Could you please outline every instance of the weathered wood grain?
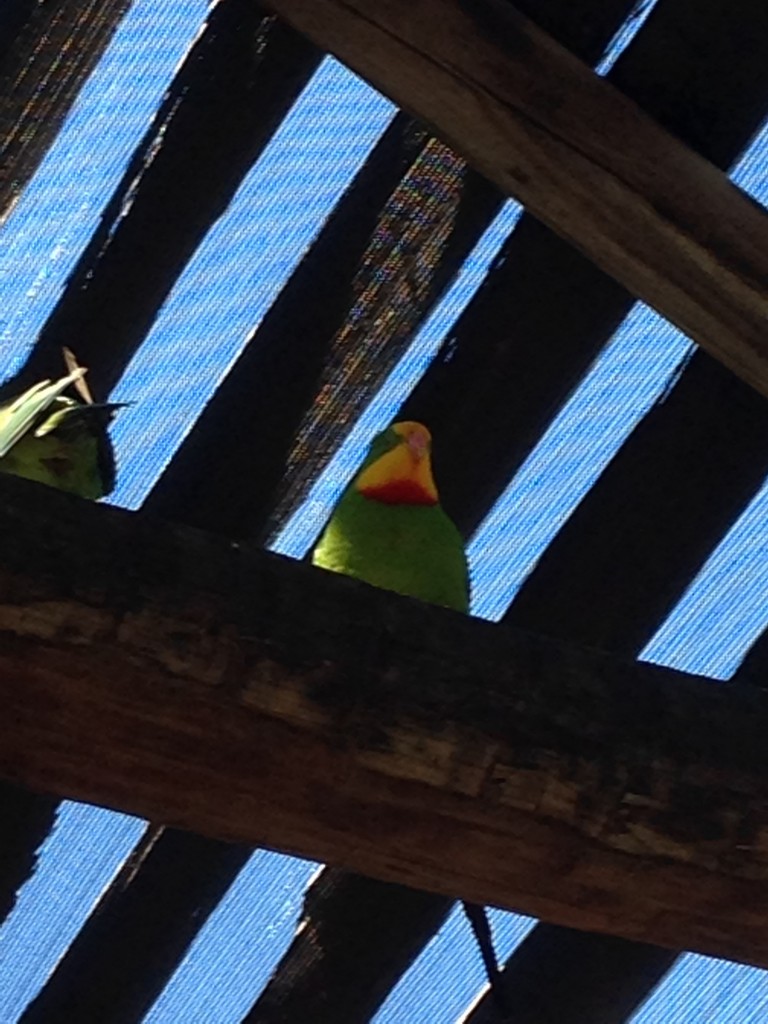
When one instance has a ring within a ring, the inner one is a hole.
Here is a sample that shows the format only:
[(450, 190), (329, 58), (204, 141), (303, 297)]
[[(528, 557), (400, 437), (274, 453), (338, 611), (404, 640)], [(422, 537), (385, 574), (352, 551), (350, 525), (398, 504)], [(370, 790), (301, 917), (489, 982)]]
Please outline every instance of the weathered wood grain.
[(768, 344), (764, 328), (768, 311), (768, 225), (764, 212), (712, 166), (669, 135), (635, 105), (521, 15), (501, 4), (472, 5), (485, 16), (476, 18), (457, 0), (269, 0), (269, 7), (318, 45), (331, 51), (402, 106), (424, 120), (471, 163), (638, 296), (648, 302), (751, 385), (768, 394)]
[(0, 480), (0, 776), (46, 791), (101, 804), (214, 836), (303, 854), (387, 880), (516, 909), (559, 923), (768, 965), (768, 752), (763, 738), (768, 705), (765, 695), (570, 648), (405, 600), (285, 559), (116, 509), (93, 506), (21, 480)]

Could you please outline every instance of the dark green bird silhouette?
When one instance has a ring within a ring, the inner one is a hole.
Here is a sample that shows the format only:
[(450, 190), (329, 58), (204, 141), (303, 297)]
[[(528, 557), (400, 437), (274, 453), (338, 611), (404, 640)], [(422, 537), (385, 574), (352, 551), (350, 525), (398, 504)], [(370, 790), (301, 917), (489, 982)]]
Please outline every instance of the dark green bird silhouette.
[[(116, 479), (115, 455), (108, 429), (115, 411), (125, 403), (95, 403), (84, 379), (87, 370), (79, 366), (69, 349), (63, 349), (68, 374), (55, 381), (45, 380), (8, 399), (0, 388), (0, 471), (33, 480), (95, 501), (114, 490)], [(63, 393), (72, 387), (79, 397), (74, 399)]]

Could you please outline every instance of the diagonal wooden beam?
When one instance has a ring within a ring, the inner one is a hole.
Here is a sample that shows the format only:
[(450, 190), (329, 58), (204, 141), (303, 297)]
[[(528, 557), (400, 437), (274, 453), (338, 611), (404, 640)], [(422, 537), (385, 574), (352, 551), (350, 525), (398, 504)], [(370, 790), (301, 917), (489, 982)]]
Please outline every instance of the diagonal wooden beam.
[(60, 796), (89, 801), (207, 834), (301, 854), (390, 881), (520, 910), (553, 922), (768, 965), (768, 755), (764, 741), (766, 695), (574, 649), (409, 601), (277, 556), (106, 506), (96, 506), (8, 477), (0, 482), (0, 776)]
[(318, 45), (329, 50), (407, 110), (425, 120), (478, 169), (641, 298), (645, 300), (753, 386), (768, 395), (768, 219), (760, 208), (728, 181), (727, 177), (667, 133), (630, 101), (512, 8), (492, 0), (462, 4), (457, 0), (268, 0), (268, 6)]

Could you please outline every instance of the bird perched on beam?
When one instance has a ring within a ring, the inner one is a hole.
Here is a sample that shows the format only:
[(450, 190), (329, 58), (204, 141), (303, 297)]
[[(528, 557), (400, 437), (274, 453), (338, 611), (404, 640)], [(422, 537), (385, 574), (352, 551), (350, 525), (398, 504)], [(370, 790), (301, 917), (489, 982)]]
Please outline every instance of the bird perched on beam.
[(431, 467), (431, 437), (426, 427), (416, 422), (400, 422), (392, 425), (374, 438), (362, 467), (339, 501), (313, 552), (312, 560), (315, 565), (362, 580), (378, 587), (464, 612), (469, 612), (470, 591), (468, 566), (462, 536), (441, 506)]
[[(79, 366), (69, 349), (63, 349), (68, 374), (55, 381), (45, 380), (8, 399), (0, 388), (0, 471), (40, 482), (96, 501), (113, 490), (116, 480), (115, 456), (107, 428), (115, 413), (124, 403), (95, 403), (85, 380), (86, 369)], [(71, 386), (77, 394), (78, 400), (63, 394)]]
[[(342, 495), (312, 553), (313, 564), (397, 593), (467, 613), (470, 606), (470, 578), (463, 538), (441, 505), (431, 466), (431, 434), (421, 422), (396, 422), (373, 439), (362, 467)], [(496, 1002), (506, 1016), (508, 1009), (499, 984), (499, 973), (487, 917), (481, 905), (462, 904), (475, 934)]]

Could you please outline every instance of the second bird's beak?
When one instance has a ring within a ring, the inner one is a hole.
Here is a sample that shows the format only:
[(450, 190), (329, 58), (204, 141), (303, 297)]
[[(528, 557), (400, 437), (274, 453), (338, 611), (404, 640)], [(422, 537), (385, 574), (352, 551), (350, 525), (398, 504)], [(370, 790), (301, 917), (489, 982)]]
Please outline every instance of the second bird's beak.
[(420, 462), (429, 454), (430, 442), (429, 435), (423, 430), (414, 430), (410, 431), (406, 439), (406, 444), (415, 462)]

